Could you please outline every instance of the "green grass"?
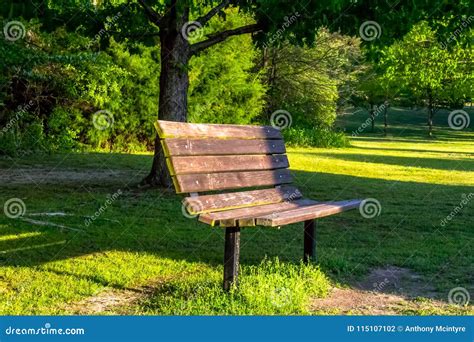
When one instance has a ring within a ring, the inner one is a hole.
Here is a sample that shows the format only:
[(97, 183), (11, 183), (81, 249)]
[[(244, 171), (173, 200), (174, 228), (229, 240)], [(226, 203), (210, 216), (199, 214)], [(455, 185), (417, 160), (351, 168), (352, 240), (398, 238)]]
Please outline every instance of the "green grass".
[(253, 266), (243, 266), (239, 286), (232, 289), (229, 294), (223, 293), (221, 284), (222, 276), (220, 270), (203, 270), (190, 275), (184, 282), (182, 279), (169, 281), (161, 287), (158, 293), (134, 308), (137, 313), (175, 315), (207, 315), (211, 314), (226, 315), (238, 314), (253, 315), (280, 314), (309, 314), (307, 304), (311, 298), (315, 296), (319, 297), (327, 294), (329, 286), (328, 279), (319, 269), (312, 265), (279, 263), (278, 258), (272, 261), (264, 260), (261, 264)]
[[(437, 139), (424, 138), (426, 127), (420, 126), (425, 113), (407, 112), (391, 109), (390, 116), (396, 124), (389, 138), (381, 137), (380, 128), (373, 134), (365, 132), (352, 140), (353, 147), (341, 149), (296, 148), (289, 149), (289, 158), (298, 186), (306, 196), (320, 200), (339, 200), (355, 198), (376, 198), (382, 205), (381, 215), (371, 219), (363, 218), (357, 210), (320, 220), (317, 232), (319, 268), (301, 266), (303, 237), (301, 225), (290, 225), (280, 229), (252, 228), (242, 230), (241, 253), (242, 276), (239, 290), (226, 294), (221, 291), (221, 281), (224, 231), (218, 228), (212, 228), (181, 215), (181, 197), (168, 192), (138, 189), (134, 186), (145, 175), (150, 163), (150, 156), (106, 153), (39, 155), (0, 159), (0, 170), (25, 181), (33, 174), (41, 174), (43, 178), (33, 178), (26, 184), (2, 182), (0, 193), (2, 203), (12, 198), (20, 198), (26, 205), (25, 218), (51, 222), (74, 229), (35, 225), (0, 215), (0, 314), (49, 314), (70, 313), (73, 304), (109, 289), (120, 291), (152, 283), (157, 286), (153, 293), (134, 305), (118, 309), (116, 313), (153, 314), (308, 314), (310, 297), (321, 297), (327, 293), (329, 283), (347, 285), (366, 274), (371, 268), (392, 265), (409, 268), (421, 275), (426, 283), (436, 289), (440, 300), (446, 302), (449, 290), (460, 286), (472, 291), (474, 259), (472, 253), (474, 210), (474, 201), (469, 202), (447, 225), (440, 224), (469, 193), (474, 193), (474, 133), (470, 130), (455, 132), (444, 126), (435, 127)], [(416, 314), (463, 314), (467, 309), (453, 306), (448, 309), (407, 309), (401, 313)], [(366, 118), (364, 113), (343, 117), (340, 123), (350, 131)], [(122, 193), (107, 206), (101, 215), (91, 225), (85, 225), (85, 217), (94, 215), (118, 189)], [(32, 213), (60, 212), (73, 215), (61, 217), (27, 216)], [(112, 171), (111, 176), (98, 178), (97, 174)], [(76, 178), (78, 174), (91, 175), (90, 179)]]

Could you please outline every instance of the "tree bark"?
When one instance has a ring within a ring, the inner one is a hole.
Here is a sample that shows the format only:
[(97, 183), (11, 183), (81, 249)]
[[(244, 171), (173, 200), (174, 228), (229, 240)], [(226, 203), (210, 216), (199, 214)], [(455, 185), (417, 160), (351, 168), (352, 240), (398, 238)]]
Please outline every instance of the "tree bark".
[[(162, 16), (158, 14), (143, 0), (138, 0), (149, 20), (159, 27), (161, 58), (160, 87), (158, 119), (181, 122), (187, 122), (187, 94), (189, 86), (188, 64), (191, 57), (210, 47), (223, 41), (232, 36), (255, 32), (260, 30), (260, 26), (256, 24), (247, 25), (233, 29), (226, 30), (210, 35), (208, 39), (190, 45), (188, 41), (181, 32), (183, 25), (189, 21), (189, 5), (178, 6), (178, 0), (172, 0)], [(148, 176), (140, 184), (145, 185), (171, 187), (172, 181), (166, 163), (164, 153), (159, 138), (155, 137), (154, 157), (151, 170)], [(229, 5), (231, 1), (225, 0), (198, 19), (202, 26), (218, 13)]]
[(429, 90), (428, 105), (428, 119), (429, 133), (429, 137), (432, 137), (433, 131), (433, 120), (434, 112), (433, 103), (433, 99), (432, 95), (431, 90)]
[(375, 129), (375, 114), (374, 105), (372, 104), (370, 104), (370, 108), (369, 112), (371, 120), (371, 132), (374, 133)]
[(430, 113), (428, 113), (429, 117), (428, 119), (429, 131), (429, 136), (431, 137), (433, 133), (433, 111), (431, 107), (430, 107), (428, 112)]
[[(188, 13), (186, 11), (178, 17), (172, 10), (169, 15), (163, 19), (163, 24), (160, 28), (161, 60), (160, 85), (158, 119), (181, 122), (187, 122), (187, 96), (189, 84), (188, 69), (188, 63), (191, 56), (190, 51), (190, 43), (181, 35), (181, 27), (188, 19)], [(142, 184), (157, 186), (171, 187), (172, 183), (161, 144), (157, 136), (155, 142), (154, 156), (151, 170), (149, 174), (142, 182)]]

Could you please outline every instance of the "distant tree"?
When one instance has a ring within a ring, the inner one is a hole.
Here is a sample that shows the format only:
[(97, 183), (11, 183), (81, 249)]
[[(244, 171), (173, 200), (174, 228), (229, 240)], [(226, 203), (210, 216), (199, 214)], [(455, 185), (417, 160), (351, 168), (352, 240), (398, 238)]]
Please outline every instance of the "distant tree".
[(381, 63), (385, 70), (384, 77), (386, 84), (398, 85), (399, 90), (410, 94), (415, 100), (423, 103), (427, 108), (429, 133), (431, 137), (433, 130), (433, 119), (437, 109), (464, 101), (472, 90), (472, 71), (468, 72), (472, 62), (469, 56), (469, 50), (459, 45), (449, 49), (444, 48), (439, 44), (437, 33), (426, 21), (422, 21), (414, 27), (404, 38), (383, 51)]
[(351, 102), (354, 106), (367, 108), (371, 125), (371, 131), (375, 132), (375, 119), (383, 113), (384, 123), (384, 134), (387, 135), (388, 123), (388, 108), (391, 102), (397, 94), (397, 90), (394, 84), (387, 78), (385, 76), (383, 67), (380, 64), (366, 63), (364, 71), (357, 79), (357, 83), (351, 97)]
[(286, 42), (277, 46), (267, 47), (262, 50), (261, 65), (264, 74), (263, 80), (267, 88), (267, 106), (264, 120), (269, 123), (270, 114), (277, 110), (284, 109), (291, 113), (294, 126), (307, 127), (331, 127), (336, 117), (337, 101), (340, 97), (346, 97), (345, 85), (355, 80), (363, 59), (359, 39), (352, 37), (330, 32), (326, 29), (320, 29), (316, 36), (314, 46), (296, 46)]

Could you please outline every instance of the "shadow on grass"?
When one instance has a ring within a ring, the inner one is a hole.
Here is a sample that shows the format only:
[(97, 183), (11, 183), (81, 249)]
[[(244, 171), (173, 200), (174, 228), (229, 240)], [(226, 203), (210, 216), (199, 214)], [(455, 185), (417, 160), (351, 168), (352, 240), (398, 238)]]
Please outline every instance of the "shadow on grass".
[(331, 153), (320, 151), (322, 152), (294, 152), (295, 155), (316, 155), (328, 157), (334, 159), (339, 159), (349, 161), (382, 164), (395, 165), (409, 167), (417, 167), (444, 170), (458, 170), (463, 171), (474, 170), (474, 160), (469, 158), (456, 159), (452, 158), (448, 159), (419, 157), (421, 158), (412, 157), (388, 156), (367, 154), (347, 153)]
[[(451, 141), (457, 139), (470, 139), (468, 135), (474, 131), (472, 125), (460, 131), (451, 129), (448, 123), (449, 110), (439, 110), (434, 117), (434, 126), (433, 131), (434, 137), (430, 138), (428, 134), (427, 117), (426, 109), (418, 110), (414, 110), (406, 108), (392, 107), (388, 109), (388, 127), (387, 131), (388, 135), (383, 141), (399, 141), (396, 139), (391, 139), (391, 135), (398, 137), (403, 136), (414, 140), (412, 142), (420, 142), (420, 140), (433, 141)], [(383, 124), (384, 120), (382, 114), (375, 119), (375, 130), (371, 133), (370, 121), (367, 121), (369, 117), (368, 112), (359, 110), (351, 114), (346, 114), (337, 118), (336, 126), (344, 129), (349, 135), (353, 132), (359, 132), (358, 139), (362, 137), (366, 138), (373, 137), (384, 137)], [(472, 108), (463, 108), (471, 118), (471, 123), (474, 119), (474, 112)], [(362, 128), (363, 122), (368, 127)], [(411, 140), (406, 139), (401, 141), (406, 142)]]
[(357, 146), (354, 148), (358, 149), (367, 150), (388, 151), (404, 152), (415, 153), (429, 153), (450, 154), (470, 155), (474, 156), (474, 152), (461, 151), (439, 150), (430, 150), (417, 148), (409, 149), (398, 148), (382, 147), (373, 147)]
[[(222, 265), (224, 232), (221, 228), (211, 228), (192, 219), (185, 218), (181, 212), (181, 197), (158, 190), (143, 190), (129, 189), (107, 208), (103, 214), (89, 226), (85, 226), (83, 217), (97, 211), (111, 193), (123, 186), (123, 179), (118, 178), (96, 188), (86, 185), (58, 184), (54, 187), (46, 184), (35, 188), (25, 185), (2, 189), (3, 197), (23, 197), (30, 211), (63, 211), (77, 216), (47, 219), (82, 231), (70, 231), (52, 227), (40, 227), (18, 220), (0, 218), (0, 266), (35, 267), (85, 256), (95, 258), (106, 257), (109, 251), (141, 253), (190, 262), (203, 262), (216, 267)], [(459, 203), (462, 194), (469, 192), (469, 187), (393, 181), (333, 174), (293, 171), (305, 196), (317, 200), (343, 200), (355, 198), (376, 198), (381, 204), (382, 214), (372, 219), (363, 218), (357, 210), (319, 220), (317, 233), (318, 259), (323, 270), (336, 281), (346, 283), (367, 272), (370, 268), (386, 264), (412, 268), (417, 271), (435, 276), (443, 270), (443, 282), (467, 281), (466, 271), (473, 262), (468, 253), (460, 253), (465, 247), (465, 239), (469, 231), (469, 223), (474, 220), (472, 211), (464, 213), (443, 230), (439, 223)], [(303, 239), (302, 223), (279, 228), (249, 228), (243, 230), (241, 240), (241, 264), (256, 265), (266, 256), (297, 264), (302, 259)], [(115, 286), (93, 271), (88, 274), (74, 271), (74, 267), (67, 270), (58, 270), (57, 263), (53, 270), (46, 270), (89, 280), (105, 286)], [(380, 163), (399, 164), (413, 162), (412, 158), (376, 157)], [(115, 260), (110, 272), (120, 272), (123, 265)], [(135, 156), (128, 156), (120, 163), (122, 167), (135, 160)], [(345, 154), (341, 157), (351, 160), (359, 160), (364, 157)], [(472, 167), (472, 163), (465, 162), (464, 167)], [(137, 156), (138, 163), (142, 162), (143, 156)], [(430, 158), (428, 164), (433, 164), (437, 161)], [(37, 234), (26, 238), (25, 233)]]

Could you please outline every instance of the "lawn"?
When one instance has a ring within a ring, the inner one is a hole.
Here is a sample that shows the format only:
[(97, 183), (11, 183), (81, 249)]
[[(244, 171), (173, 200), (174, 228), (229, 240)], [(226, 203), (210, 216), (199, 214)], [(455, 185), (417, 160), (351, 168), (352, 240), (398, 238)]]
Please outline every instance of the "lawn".
[[(27, 211), (19, 219), (0, 215), (0, 314), (43, 314), (76, 313), (121, 314), (316, 314), (341, 313), (340, 307), (314, 309), (314, 298), (325, 298), (335, 288), (351, 288), (375, 269), (389, 266), (409, 270), (417, 279), (417, 292), (397, 286), (393, 291), (407, 299), (407, 305), (395, 309), (399, 314), (473, 314), (473, 306), (448, 305), (448, 293), (453, 288), (462, 287), (472, 292), (474, 270), (473, 243), (474, 201), (468, 202), (474, 192), (474, 130), (452, 131), (446, 124), (446, 112), (437, 117), (435, 139), (426, 138), (423, 112), (394, 109), (389, 112), (393, 126), (388, 137), (384, 137), (379, 126), (374, 134), (366, 132), (351, 139), (352, 147), (339, 149), (289, 148), (290, 163), (298, 186), (306, 196), (320, 200), (341, 200), (355, 198), (374, 198), (380, 203), (381, 213), (373, 218), (365, 218), (356, 210), (320, 220), (317, 231), (318, 265), (301, 266), (303, 237), (301, 224), (280, 228), (249, 228), (242, 231), (241, 259), (242, 275), (239, 289), (228, 294), (221, 292), (221, 281), (224, 233), (220, 228), (211, 228), (184, 216), (181, 211), (180, 197), (171, 192), (152, 189), (139, 189), (136, 185), (149, 169), (150, 155), (106, 153), (76, 153), (26, 156), (0, 159), (1, 195), (2, 203), (13, 198), (22, 200)], [(350, 134), (366, 117), (364, 113), (342, 116), (338, 123)]]

